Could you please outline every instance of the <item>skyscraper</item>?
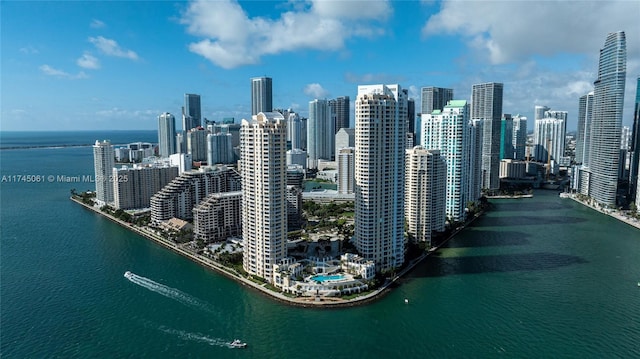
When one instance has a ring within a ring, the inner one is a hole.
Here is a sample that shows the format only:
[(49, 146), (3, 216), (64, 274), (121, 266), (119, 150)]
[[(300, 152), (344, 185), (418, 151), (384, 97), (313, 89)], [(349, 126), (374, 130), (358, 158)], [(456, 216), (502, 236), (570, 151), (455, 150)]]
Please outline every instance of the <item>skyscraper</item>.
[[(545, 106), (546, 110), (541, 114), (543, 118), (536, 118), (534, 125), (534, 156), (537, 162), (549, 163), (549, 158), (557, 163), (564, 157), (566, 134), (566, 123), (568, 115), (566, 111), (552, 111)], [(536, 117), (539, 115), (536, 110)], [(541, 106), (536, 106), (536, 109)]]
[(256, 115), (260, 112), (265, 112), (265, 113), (273, 111), (272, 96), (272, 78), (268, 77), (257, 77), (251, 79), (251, 93), (252, 115)]
[(207, 136), (208, 132), (201, 127), (195, 128), (187, 132), (186, 141), (186, 145), (187, 153), (191, 154), (193, 161), (207, 161)]
[(354, 167), (355, 149), (352, 147), (343, 147), (337, 152), (338, 174), (338, 180), (337, 187), (338, 193), (349, 194), (354, 193), (354, 177), (355, 165)]
[(101, 142), (97, 140), (93, 146), (94, 162), (96, 193), (96, 200), (103, 204), (108, 204), (114, 202), (114, 186), (112, 178), (113, 174), (113, 169), (115, 165), (115, 157), (113, 147), (108, 139)]
[(468, 145), (464, 145), (464, 148), (468, 150), (469, 155), (468, 160), (468, 171), (466, 191), (467, 195), (466, 202), (471, 201), (476, 202), (482, 195), (482, 167), (482, 148), (483, 120), (478, 119), (468, 121), (469, 138)]
[(453, 89), (436, 87), (423, 87), (421, 90), (421, 114), (431, 114), (435, 110), (442, 110), (446, 106), (449, 101), (453, 100)]
[(446, 217), (446, 162), (440, 155), (440, 150), (427, 150), (418, 145), (406, 152), (405, 208), (405, 216), (407, 223), (407, 232), (417, 242), (424, 242), (430, 248), (434, 232), (444, 232)]
[(318, 159), (331, 161), (334, 157), (335, 139), (334, 120), (335, 116), (327, 100), (322, 100), (316, 99), (309, 102), (309, 117), (307, 123), (307, 142), (308, 164), (308, 168), (313, 169), (318, 169)]
[(401, 266), (404, 261), (404, 161), (405, 148), (407, 100), (404, 93), (399, 85), (366, 85), (358, 87), (358, 93), (356, 101), (355, 136), (355, 239), (357, 250), (364, 258), (375, 262), (377, 271), (382, 271)]
[(289, 110), (283, 115), (287, 121), (287, 140), (290, 144), (290, 149), (301, 149), (301, 141), (302, 135), (301, 133), (302, 129), (300, 117), (298, 113)]
[(185, 104), (183, 116), (183, 131), (185, 132), (192, 129), (202, 125), (201, 106), (201, 102), (200, 95), (194, 94), (185, 94)]
[(618, 178), (617, 174), (620, 156), (619, 147), (624, 99), (626, 68), (626, 41), (624, 32), (620, 31), (608, 34), (604, 46), (600, 51), (598, 77), (594, 84), (594, 96), (593, 115), (591, 123), (591, 136), (589, 149), (591, 177), (590, 196), (602, 205), (616, 205), (616, 199)]
[(335, 113), (335, 123), (334, 130), (336, 134), (341, 128), (350, 128), (350, 100), (349, 96), (342, 96), (335, 99), (329, 100), (329, 105), (333, 110), (334, 115)]
[(250, 120), (242, 120), (241, 127), (241, 154), (240, 165), (242, 180), (242, 227), (244, 244), (243, 259), (243, 267), (249, 274), (256, 275), (272, 282), (272, 265), (286, 257), (287, 226), (286, 145), (286, 122), (282, 114), (275, 112), (264, 113), (260, 112)]
[(633, 201), (637, 199), (638, 177), (640, 166), (640, 75), (637, 79), (635, 104), (634, 113), (634, 120), (632, 130), (631, 146), (630, 151), (632, 151), (632, 155), (630, 167), (630, 179), (629, 188), (630, 200)]
[(537, 120), (545, 118), (545, 113), (550, 110), (550, 108), (546, 106), (536, 105), (534, 108), (534, 121)]
[(472, 85), (471, 106), (471, 119), (483, 119), (482, 150), (482, 188), (489, 189), (498, 189), (500, 184), (499, 179), (500, 145), (501, 118), (502, 114), (503, 92), (503, 83), (484, 83)]
[(207, 165), (222, 164), (227, 164), (234, 163), (234, 157), (232, 147), (232, 135), (229, 133), (214, 133), (216, 134), (209, 133), (206, 138), (207, 144)]
[(463, 221), (466, 217), (465, 207), (468, 201), (475, 201), (470, 192), (478, 192), (472, 190), (470, 184), (480, 184), (470, 176), (474, 171), (475, 165), (474, 156), (479, 157), (471, 146), (479, 140), (479, 135), (477, 131), (481, 129), (480, 120), (474, 130), (475, 141), (470, 141), (470, 132), (473, 122), (469, 122), (469, 107), (466, 100), (453, 100), (441, 110), (435, 110), (430, 114), (422, 114), (422, 147), (440, 151), (440, 156), (446, 160), (446, 215), (456, 221)]
[(175, 121), (175, 117), (171, 114), (166, 112), (158, 116), (158, 133), (159, 153), (160, 157), (164, 158), (168, 158), (172, 154), (176, 153), (176, 140)]
[(336, 157), (340, 149), (348, 147), (355, 147), (355, 128), (342, 128), (336, 133), (335, 138), (335, 149)]
[(527, 129), (527, 117), (516, 115), (513, 118), (513, 137), (512, 141), (514, 149), (514, 158), (518, 160), (524, 160), (526, 153)]
[(500, 159), (514, 159), (513, 133), (513, 117), (509, 114), (503, 114), (501, 121), (501, 129), (500, 152)]
[(581, 96), (579, 100), (578, 117), (578, 121), (575, 156), (575, 163), (588, 166), (589, 162), (589, 153), (591, 133), (591, 122), (593, 111), (593, 98), (594, 92), (589, 92), (591, 93)]

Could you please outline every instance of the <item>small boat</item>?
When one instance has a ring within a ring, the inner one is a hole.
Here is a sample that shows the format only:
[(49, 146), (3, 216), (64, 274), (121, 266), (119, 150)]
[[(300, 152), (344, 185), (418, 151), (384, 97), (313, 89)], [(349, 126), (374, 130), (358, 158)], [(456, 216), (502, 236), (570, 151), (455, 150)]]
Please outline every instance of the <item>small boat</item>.
[(124, 277), (128, 279), (132, 277), (133, 274), (129, 271), (127, 271), (124, 273)]
[(229, 343), (228, 344), (228, 345), (234, 348), (245, 348), (247, 347), (247, 343), (245, 343), (239, 340), (240, 339), (236, 339)]
[(640, 287), (640, 282), (638, 282), (638, 287)]
[(409, 301), (406, 297), (404, 300), (405, 304), (408, 304), (409, 302)]

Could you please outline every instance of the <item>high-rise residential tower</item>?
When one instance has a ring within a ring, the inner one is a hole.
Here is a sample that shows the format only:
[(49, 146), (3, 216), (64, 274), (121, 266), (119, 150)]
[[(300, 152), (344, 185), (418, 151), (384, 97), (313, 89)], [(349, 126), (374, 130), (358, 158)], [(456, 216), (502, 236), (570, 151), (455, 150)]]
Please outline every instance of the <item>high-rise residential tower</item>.
[(201, 104), (201, 100), (200, 95), (194, 94), (185, 94), (185, 101), (183, 117), (183, 131), (185, 132), (192, 129), (202, 125)]
[[(534, 125), (534, 156), (537, 162), (549, 163), (550, 159), (557, 163), (564, 157), (566, 136), (566, 123), (568, 115), (566, 111), (552, 111), (546, 107), (547, 110), (542, 114), (542, 118), (536, 118)], [(536, 116), (538, 115), (536, 110)]]
[(206, 135), (207, 147), (207, 165), (222, 164), (229, 164), (234, 163), (234, 157), (232, 143), (232, 135), (229, 133), (210, 133)]
[(355, 147), (355, 128), (342, 128), (336, 133), (335, 138), (335, 149), (336, 157), (340, 149), (348, 147)]
[[(468, 201), (474, 201), (478, 198), (473, 198), (471, 192), (479, 192), (472, 189), (470, 184), (480, 184), (470, 174), (480, 172), (475, 170), (477, 163), (473, 160), (481, 158), (475, 150), (481, 149), (478, 142), (481, 128), (481, 121), (477, 119), (476, 124), (469, 120), (469, 107), (466, 100), (453, 100), (441, 111), (436, 109), (430, 114), (421, 114), (422, 132), (422, 147), (440, 151), (440, 155), (446, 162), (446, 213), (452, 220), (463, 221), (466, 217), (465, 209)], [(470, 135), (472, 128), (474, 135), (474, 141), (471, 140)], [(479, 145), (475, 148), (471, 147), (475, 144)]]
[(546, 112), (550, 111), (550, 108), (546, 106), (536, 105), (534, 108), (534, 121), (537, 120), (542, 119), (546, 117)]
[(337, 187), (338, 193), (349, 194), (354, 193), (354, 172), (355, 168), (354, 164), (355, 154), (355, 149), (352, 147), (344, 147), (337, 151), (338, 175), (338, 180)]
[(251, 79), (251, 94), (252, 116), (256, 115), (260, 112), (265, 112), (265, 113), (273, 111), (272, 96), (272, 78), (268, 77), (257, 77)]
[(299, 114), (291, 110), (287, 110), (283, 115), (287, 121), (287, 140), (290, 144), (289, 148), (294, 149), (301, 149), (302, 130), (301, 121)]
[(447, 105), (449, 101), (453, 100), (453, 89), (436, 87), (422, 87), (421, 92), (421, 114), (431, 114), (435, 110), (441, 110)]
[(406, 152), (405, 209), (405, 216), (407, 223), (407, 233), (417, 242), (424, 242), (429, 248), (434, 233), (444, 231), (446, 218), (446, 162), (440, 155), (440, 150), (426, 150), (420, 146), (416, 146)]
[(608, 33), (604, 46), (600, 51), (598, 77), (594, 84), (594, 100), (589, 153), (590, 160), (589, 166), (591, 173), (590, 196), (599, 203), (605, 205), (615, 205), (616, 201), (618, 177), (618, 168), (620, 157), (619, 145), (621, 130), (624, 99), (626, 68), (626, 41), (624, 31)]
[(332, 109), (335, 116), (335, 123), (334, 130), (336, 134), (341, 128), (350, 128), (350, 100), (349, 96), (342, 96), (335, 99), (329, 100), (329, 105)]
[(632, 153), (630, 168), (630, 179), (629, 188), (630, 200), (633, 201), (637, 198), (638, 179), (640, 170), (640, 75), (637, 79), (634, 113), (634, 120), (632, 130), (631, 146), (630, 149)]
[(355, 241), (357, 250), (364, 258), (375, 262), (377, 271), (382, 271), (401, 266), (404, 261), (404, 195), (405, 165), (404, 161), (405, 149), (407, 100), (404, 93), (399, 85), (365, 85), (358, 87), (355, 116)]
[(242, 181), (242, 228), (244, 244), (243, 259), (243, 267), (249, 274), (256, 275), (272, 282), (272, 266), (286, 257), (287, 223), (287, 206), (286, 121), (281, 113), (275, 112), (261, 113), (254, 116), (252, 120), (242, 120), (241, 127), (240, 166)]
[(186, 145), (187, 153), (192, 155), (192, 161), (207, 161), (207, 137), (208, 131), (204, 130), (202, 127), (198, 127), (191, 130), (186, 133)]
[(576, 138), (575, 163), (581, 165), (588, 166), (589, 162), (589, 152), (591, 133), (591, 122), (593, 110), (593, 92), (580, 97), (579, 101), (577, 134)]
[(503, 83), (483, 83), (473, 85), (471, 99), (471, 119), (481, 119), (483, 123), (482, 127), (483, 131), (482, 136), (482, 188), (489, 189), (498, 189), (500, 184), (499, 179), (500, 145), (500, 137), (503, 96)]
[(175, 117), (171, 114), (166, 112), (158, 116), (158, 133), (159, 153), (160, 157), (164, 158), (168, 158), (172, 154), (176, 153), (176, 140), (175, 121)]
[(108, 140), (101, 141), (96, 141), (93, 147), (95, 176), (96, 192), (96, 199), (102, 204), (108, 204), (114, 201), (113, 169), (115, 165), (115, 156), (113, 147)]
[(309, 117), (307, 121), (307, 142), (308, 164), (308, 169), (318, 169), (318, 160), (322, 159), (330, 161), (334, 159), (335, 139), (334, 120), (335, 116), (327, 100), (322, 100), (316, 99), (309, 102)]

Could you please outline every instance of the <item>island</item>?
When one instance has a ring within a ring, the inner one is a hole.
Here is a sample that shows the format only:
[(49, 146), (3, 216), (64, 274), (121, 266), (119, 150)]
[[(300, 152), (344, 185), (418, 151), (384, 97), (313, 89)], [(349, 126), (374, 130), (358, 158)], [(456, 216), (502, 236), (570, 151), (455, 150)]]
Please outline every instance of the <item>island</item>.
[[(71, 200), (89, 210), (108, 219), (137, 234), (177, 253), (201, 265), (281, 302), (302, 307), (345, 307), (365, 304), (380, 298), (397, 285), (398, 280), (484, 213), (490, 204), (485, 200), (471, 207), (467, 222), (448, 223), (447, 229), (428, 248), (424, 245), (408, 244), (406, 263), (396, 270), (379, 273), (365, 265), (357, 266), (363, 260), (350, 252), (354, 249), (349, 240), (353, 232), (353, 202), (321, 204), (306, 200), (303, 209), (310, 224), (305, 229), (289, 233), (288, 251), (291, 256), (299, 258), (308, 257), (286, 268), (287, 272), (294, 271), (296, 280), (295, 291), (288, 291), (267, 282), (262, 278), (247, 274), (242, 267), (242, 250), (240, 244), (232, 238), (220, 243), (204, 243), (192, 240), (188, 222), (170, 224), (174, 229), (151, 226), (148, 212), (132, 213), (98, 205), (94, 202), (95, 192), (89, 191), (78, 193), (71, 189)], [(332, 259), (327, 259), (329, 254), (338, 254)]]

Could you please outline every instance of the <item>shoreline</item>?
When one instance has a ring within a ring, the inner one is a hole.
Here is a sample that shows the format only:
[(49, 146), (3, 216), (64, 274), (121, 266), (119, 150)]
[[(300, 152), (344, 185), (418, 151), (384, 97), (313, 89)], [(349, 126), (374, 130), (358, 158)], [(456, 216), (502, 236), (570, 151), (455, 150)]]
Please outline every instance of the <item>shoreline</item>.
[(185, 246), (167, 240), (149, 230), (121, 220), (101, 211), (97, 208), (86, 204), (72, 196), (71, 200), (85, 208), (94, 212), (137, 234), (162, 246), (226, 277), (236, 281), (242, 285), (253, 289), (279, 302), (291, 305), (308, 308), (341, 308), (357, 306), (367, 304), (382, 298), (393, 289), (392, 288), (401, 278), (412, 270), (420, 263), (447, 243), (456, 235), (484, 214), (484, 212), (479, 213), (467, 223), (457, 229), (437, 246), (433, 247), (418, 257), (410, 261), (408, 265), (392, 278), (376, 290), (370, 293), (350, 299), (343, 299), (339, 297), (323, 297), (318, 301), (313, 297), (290, 297), (270, 289), (266, 288), (267, 283), (260, 284), (241, 276), (234, 270), (224, 266), (206, 257), (184, 248)]
[(576, 202), (581, 204), (586, 207), (590, 208), (598, 212), (609, 216), (638, 229), (640, 229), (640, 221), (638, 220), (631, 219), (625, 216), (618, 213), (617, 210), (611, 210), (607, 211), (580, 200), (574, 195), (569, 193), (566, 194), (561, 192), (560, 197), (563, 198), (567, 198), (571, 199)]
[(500, 195), (490, 196), (486, 196), (487, 199), (514, 199), (529, 198), (533, 198), (533, 194), (524, 194), (522, 195)]

